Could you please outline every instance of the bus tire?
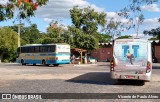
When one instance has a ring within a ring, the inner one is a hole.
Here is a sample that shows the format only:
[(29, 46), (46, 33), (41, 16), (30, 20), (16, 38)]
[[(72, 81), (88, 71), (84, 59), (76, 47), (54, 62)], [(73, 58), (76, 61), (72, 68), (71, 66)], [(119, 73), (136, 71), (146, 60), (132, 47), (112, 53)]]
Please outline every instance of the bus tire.
[(52, 64), (55, 66), (59, 66), (59, 64)]
[(33, 64), (33, 66), (36, 66), (36, 64)]
[(23, 58), (21, 61), (21, 62), (22, 65), (26, 65), (24, 62)]
[(50, 64), (46, 64), (46, 66), (50, 66)]

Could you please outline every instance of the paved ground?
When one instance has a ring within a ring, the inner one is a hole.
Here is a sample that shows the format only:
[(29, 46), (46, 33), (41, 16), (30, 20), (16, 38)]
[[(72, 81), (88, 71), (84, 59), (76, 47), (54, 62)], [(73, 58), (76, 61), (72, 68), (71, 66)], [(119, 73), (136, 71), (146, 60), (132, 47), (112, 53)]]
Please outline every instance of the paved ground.
[[(143, 86), (143, 83), (138, 81), (129, 81), (122, 83), (117, 82), (117, 80), (110, 79), (109, 68), (109, 64), (105, 62), (100, 62), (96, 65), (83, 65), (78, 66), (70, 65), (62, 65), (58, 67), (50, 66), (42, 66), (40, 65), (36, 66), (28, 65), (26, 66), (22, 66), (18, 64), (0, 64), (0, 92), (3, 93), (159, 93), (160, 91), (160, 64), (154, 64), (153, 71), (152, 79), (151, 82), (146, 82)], [(106, 100), (53, 100), (56, 101), (73, 101), (71, 102), (80, 101), (85, 101), (83, 102), (90, 101), (88, 102), (97, 101), (102, 101), (106, 102)], [(134, 100), (119, 100), (114, 99), (109, 101), (136, 101)], [(45, 101), (49, 102), (52, 100), (39, 100), (36, 102), (41, 101)], [(143, 102), (145, 100), (139, 100)], [(159, 101), (157, 100), (153, 100), (157, 102)], [(152, 100), (146, 100), (149, 101), (154, 101)]]

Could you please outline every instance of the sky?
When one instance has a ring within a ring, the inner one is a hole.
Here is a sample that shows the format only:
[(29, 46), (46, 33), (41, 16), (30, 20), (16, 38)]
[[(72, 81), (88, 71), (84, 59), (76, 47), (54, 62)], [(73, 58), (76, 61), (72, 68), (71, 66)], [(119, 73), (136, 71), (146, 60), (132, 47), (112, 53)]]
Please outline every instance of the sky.
[[(124, 21), (125, 23), (126, 19), (125, 18), (119, 17), (117, 16), (115, 12), (120, 10), (128, 5), (130, 0), (49, 0), (49, 1), (46, 6), (39, 7), (35, 14), (35, 17), (32, 17), (30, 18), (31, 22), (37, 24), (38, 28), (41, 32), (46, 32), (46, 29), (49, 25), (52, 20), (58, 20), (60, 24), (62, 24), (66, 26), (71, 25), (72, 25), (72, 22), (70, 17), (69, 10), (73, 8), (73, 6), (77, 6), (77, 5), (82, 8), (89, 6), (90, 6), (96, 10), (94, 11), (100, 12), (104, 12), (107, 14), (106, 19), (107, 21), (111, 19), (109, 18), (116, 18), (116, 20)], [(141, 8), (144, 15), (145, 19), (142, 25), (141, 27), (140, 25), (140, 29), (139, 33), (142, 34), (144, 30), (150, 30), (154, 28), (156, 28), (160, 26), (160, 24), (157, 20), (157, 18), (160, 18), (160, 1), (151, 5), (142, 5)], [(9, 20), (2, 22), (0, 22), (0, 26), (6, 26), (10, 25), (18, 24), (18, 21), (17, 21), (13, 24), (13, 21), (15, 21), (15, 19), (11, 19), (13, 20)], [(132, 30), (122, 32), (122, 35), (134, 35), (135, 33), (135, 31), (131, 29)], [(0, 0), (0, 3), (4, 4), (9, 0)], [(25, 20), (22, 22), (26, 25), (29, 25), (29, 23)], [(100, 29), (99, 30), (100, 32)]]

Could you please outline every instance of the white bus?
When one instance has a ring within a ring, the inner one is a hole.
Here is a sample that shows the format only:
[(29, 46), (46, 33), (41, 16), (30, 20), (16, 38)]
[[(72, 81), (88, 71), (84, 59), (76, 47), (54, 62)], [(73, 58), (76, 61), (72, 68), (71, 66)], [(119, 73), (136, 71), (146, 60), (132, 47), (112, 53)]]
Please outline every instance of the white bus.
[(27, 45), (19, 47), (17, 50), (18, 57), (16, 61), (18, 62), (16, 63), (21, 63), (23, 65), (30, 64), (37, 65), (35, 64), (51, 65), (58, 66), (60, 64), (66, 64), (70, 63), (70, 45), (66, 44), (29, 44), (31, 45)]
[(116, 79), (128, 79), (139, 80), (143, 80), (150, 81), (151, 80), (152, 68), (152, 57), (151, 44), (148, 40), (142, 39), (117, 39), (116, 41), (115, 39), (113, 50), (113, 59), (110, 63), (110, 66), (111, 78)]

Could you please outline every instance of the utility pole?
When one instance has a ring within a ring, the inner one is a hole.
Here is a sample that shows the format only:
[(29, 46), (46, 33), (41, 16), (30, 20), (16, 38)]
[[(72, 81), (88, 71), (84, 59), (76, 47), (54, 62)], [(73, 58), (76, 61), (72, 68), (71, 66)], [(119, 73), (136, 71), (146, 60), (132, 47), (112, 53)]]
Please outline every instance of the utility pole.
[(20, 19), (18, 26), (18, 47), (22, 46), (21, 45), (20, 42), (20, 38), (21, 26), (21, 21)]

